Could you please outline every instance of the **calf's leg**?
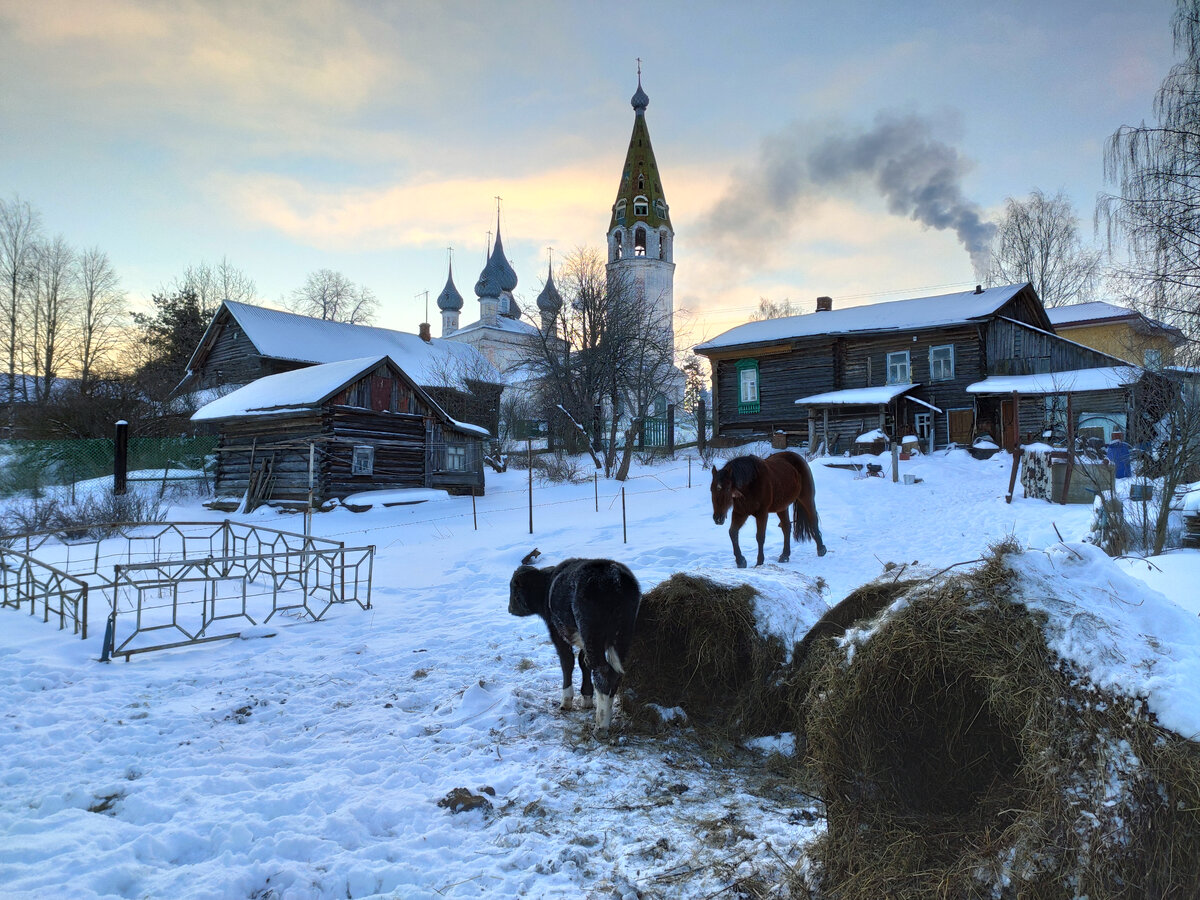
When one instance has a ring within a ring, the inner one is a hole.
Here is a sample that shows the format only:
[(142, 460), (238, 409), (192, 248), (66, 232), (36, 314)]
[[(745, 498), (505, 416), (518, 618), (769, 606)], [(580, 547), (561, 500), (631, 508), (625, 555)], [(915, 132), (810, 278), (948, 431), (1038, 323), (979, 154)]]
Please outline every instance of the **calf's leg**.
[[(574, 695), (572, 683), (574, 664), (574, 650), (572, 646), (557, 635), (552, 633), (552, 638), (560, 663), (563, 676), (561, 709), (571, 709)], [(590, 693), (590, 680), (585, 680), (584, 684)]]

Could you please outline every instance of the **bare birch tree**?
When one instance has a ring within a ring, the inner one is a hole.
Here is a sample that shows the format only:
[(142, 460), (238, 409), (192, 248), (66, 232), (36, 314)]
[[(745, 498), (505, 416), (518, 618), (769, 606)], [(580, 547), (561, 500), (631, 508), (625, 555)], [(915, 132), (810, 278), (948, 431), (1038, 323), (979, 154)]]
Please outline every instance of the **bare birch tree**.
[(252, 279), (223, 256), (215, 266), (205, 261), (187, 267), (179, 280), (176, 292), (192, 291), (204, 312), (211, 316), (225, 299), (252, 304), (256, 298), (256, 285)]
[(303, 286), (293, 291), (288, 305), (294, 312), (326, 320), (355, 324), (369, 324), (373, 319), (379, 301), (368, 287), (357, 285), (342, 273), (328, 269), (322, 269), (309, 274)]
[(77, 276), (79, 299), (77, 314), (78, 362), (81, 394), (88, 396), (94, 373), (108, 366), (113, 352), (122, 336), (121, 325), (125, 310), (125, 297), (120, 288), (119, 279), (107, 255), (96, 246), (79, 254)]
[(73, 307), (76, 301), (75, 287), (76, 253), (61, 234), (39, 244), (35, 253), (36, 283), (29, 319), (30, 330), (26, 338), (26, 346), (31, 372), (35, 377), (35, 401), (43, 406), (49, 401), (54, 381), (58, 376), (68, 329), (73, 325)]
[(26, 202), (15, 195), (9, 200), (0, 199), (0, 275), (3, 279), (3, 294), (5, 334), (5, 350), (7, 355), (8, 381), (7, 400), (9, 429), (13, 425), (17, 390), (16, 381), (17, 360), (19, 356), (18, 329), (23, 317), (23, 308), (34, 287), (35, 251), (40, 234), (40, 215)]
[(1194, 338), (1200, 335), (1200, 0), (1177, 0), (1173, 26), (1175, 50), (1184, 57), (1168, 73), (1154, 97), (1154, 122), (1119, 128), (1110, 138), (1105, 158), (1105, 174), (1116, 190), (1099, 198), (1096, 221), (1106, 229), (1110, 246), (1126, 242), (1129, 257), (1121, 267), (1140, 310), (1180, 328)]
[(1004, 213), (997, 226), (991, 249), (991, 258), (987, 279), (992, 284), (1030, 282), (1045, 305), (1050, 307), (1082, 302), (1092, 299), (1101, 271), (1101, 253), (1084, 246), (1079, 233), (1079, 219), (1069, 198), (1061, 191), (1049, 197), (1035, 188), (1027, 199), (1007, 198)]

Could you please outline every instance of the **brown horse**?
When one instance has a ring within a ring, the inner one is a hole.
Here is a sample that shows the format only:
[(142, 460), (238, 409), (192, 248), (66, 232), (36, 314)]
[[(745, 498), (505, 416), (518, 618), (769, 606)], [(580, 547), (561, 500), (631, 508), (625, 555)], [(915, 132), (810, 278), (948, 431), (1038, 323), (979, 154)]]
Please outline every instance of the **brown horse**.
[(747, 563), (739, 548), (738, 533), (747, 518), (753, 516), (757, 524), (758, 553), (756, 567), (764, 562), (763, 548), (769, 514), (777, 513), (784, 540), (784, 548), (778, 562), (786, 562), (790, 559), (791, 539), (790, 504), (794, 523), (794, 535), (797, 541), (809, 538), (815, 540), (818, 555), (823, 556), (827, 552), (820, 533), (815, 502), (815, 483), (810, 469), (805, 459), (793, 451), (780, 451), (764, 459), (754, 456), (737, 456), (719, 470), (714, 467), (711, 487), (714, 522), (719, 525), (724, 523), (727, 514), (732, 506), (732, 515), (729, 533), (738, 567), (745, 568)]

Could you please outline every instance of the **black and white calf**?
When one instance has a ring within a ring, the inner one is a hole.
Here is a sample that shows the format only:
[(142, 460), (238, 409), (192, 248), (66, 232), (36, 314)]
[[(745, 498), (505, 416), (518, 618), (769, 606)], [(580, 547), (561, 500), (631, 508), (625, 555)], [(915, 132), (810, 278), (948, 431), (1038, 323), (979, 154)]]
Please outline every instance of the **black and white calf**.
[(601, 732), (607, 731), (612, 719), (613, 701), (631, 645), (641, 597), (640, 587), (634, 575), (625, 565), (611, 560), (572, 558), (552, 567), (520, 566), (510, 581), (509, 613), (519, 616), (540, 615), (546, 622), (563, 671), (562, 708), (570, 708), (574, 695), (572, 684), (575, 648), (580, 650), (581, 688), (584, 709), (592, 706), (594, 680), (596, 728)]

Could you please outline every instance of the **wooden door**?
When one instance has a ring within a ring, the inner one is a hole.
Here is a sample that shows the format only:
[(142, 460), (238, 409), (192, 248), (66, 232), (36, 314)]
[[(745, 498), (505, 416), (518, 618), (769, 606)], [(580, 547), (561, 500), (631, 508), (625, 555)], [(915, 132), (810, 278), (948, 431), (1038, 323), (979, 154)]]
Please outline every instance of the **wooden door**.
[(970, 444), (973, 436), (974, 420), (974, 409), (953, 409), (948, 411), (948, 418), (949, 440), (954, 443), (965, 446)]
[(1013, 400), (1002, 400), (1001, 405), (1002, 447), (1011, 452), (1015, 451), (1019, 443), (1018, 434), (1017, 403)]

